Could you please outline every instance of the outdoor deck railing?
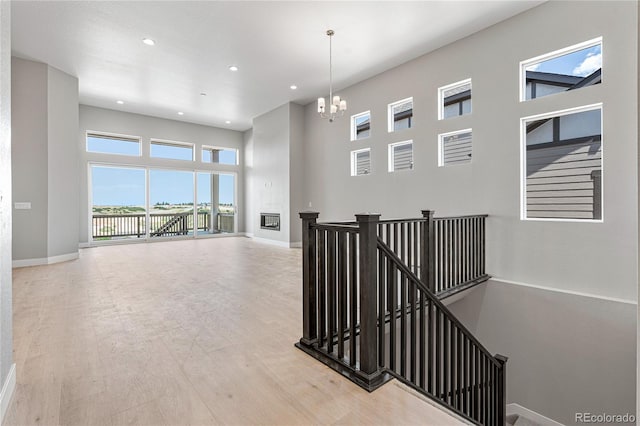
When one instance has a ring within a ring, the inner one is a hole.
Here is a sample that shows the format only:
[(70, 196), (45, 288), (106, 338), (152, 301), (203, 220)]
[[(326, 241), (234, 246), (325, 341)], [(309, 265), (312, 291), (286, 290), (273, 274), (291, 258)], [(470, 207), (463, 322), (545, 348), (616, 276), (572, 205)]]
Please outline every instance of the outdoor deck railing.
[[(94, 239), (118, 238), (123, 237), (133, 237), (142, 238), (146, 237), (147, 225), (145, 214), (133, 214), (111, 215), (100, 214), (92, 216), (92, 235)], [(194, 213), (189, 212), (172, 214), (160, 213), (149, 213), (149, 233), (151, 237), (178, 235), (187, 235), (194, 230)], [(217, 225), (214, 229), (220, 232), (234, 232), (234, 213), (218, 213), (217, 218)], [(211, 230), (210, 221), (211, 216), (209, 212), (197, 212), (197, 230), (204, 232)]]
[(455, 290), (460, 291), (488, 278), (484, 271), (484, 228), (486, 215), (434, 219), (432, 211), (423, 211), (423, 218), (380, 221), (378, 215), (356, 215), (357, 221), (345, 223), (317, 223), (318, 212), (300, 213), (303, 223), (303, 336), (296, 346), (370, 391), (394, 377), (442, 404), (475, 424), (496, 426), (504, 424), (506, 406), (506, 358), (499, 355), (493, 356), (440, 300)]

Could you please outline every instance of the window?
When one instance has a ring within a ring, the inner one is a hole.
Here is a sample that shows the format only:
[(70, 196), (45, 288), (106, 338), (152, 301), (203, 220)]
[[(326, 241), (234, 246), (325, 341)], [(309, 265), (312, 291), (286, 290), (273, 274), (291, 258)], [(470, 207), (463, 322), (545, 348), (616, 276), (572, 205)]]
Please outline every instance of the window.
[(520, 62), (521, 76), (520, 101), (529, 100), (561, 92), (574, 90), (601, 83), (602, 53), (602, 37), (595, 39), (524, 61)]
[(141, 154), (140, 142), (139, 138), (133, 137), (111, 135), (92, 133), (87, 133), (86, 148), (87, 152), (136, 156), (140, 156)]
[(371, 170), (371, 164), (370, 147), (365, 149), (357, 150), (351, 152), (351, 176), (358, 176), (363, 175), (370, 174)]
[(439, 166), (449, 166), (470, 163), (472, 158), (472, 133), (471, 129), (468, 129), (459, 131), (447, 133), (439, 135), (439, 145), (438, 149), (439, 155)]
[(160, 158), (180, 160), (193, 161), (193, 145), (184, 143), (154, 140), (151, 140), (150, 153), (150, 157)]
[(413, 98), (406, 98), (408, 99), (401, 100), (388, 105), (388, 131), (392, 132), (404, 129), (412, 128), (413, 102)]
[(389, 160), (389, 172), (392, 172), (413, 169), (413, 141), (405, 141), (403, 142), (394, 143), (389, 145), (389, 152), (388, 156)]
[(223, 148), (208, 146), (203, 146), (202, 151), (202, 162), (209, 163), (236, 165), (238, 164), (238, 150), (229, 148)]
[(602, 220), (602, 110), (600, 104), (521, 119), (523, 139), (523, 161), (522, 165), (523, 187), (522, 219), (533, 219)]
[(370, 135), (370, 110), (362, 113), (355, 115), (351, 117), (351, 140), (353, 141), (369, 137)]
[(439, 119), (445, 119), (470, 114), (472, 110), (471, 99), (471, 79), (468, 79), (445, 86), (438, 89), (439, 108)]

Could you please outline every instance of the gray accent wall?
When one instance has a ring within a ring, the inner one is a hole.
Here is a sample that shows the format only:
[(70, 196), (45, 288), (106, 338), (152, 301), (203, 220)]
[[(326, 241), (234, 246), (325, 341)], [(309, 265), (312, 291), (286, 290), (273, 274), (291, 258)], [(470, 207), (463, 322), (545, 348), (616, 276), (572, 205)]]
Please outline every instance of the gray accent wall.
[[(508, 400), (569, 424), (575, 410), (617, 412), (635, 411), (636, 317), (638, 294), (638, 103), (638, 9), (636, 2), (549, 2), (350, 87), (337, 89), (337, 94), (348, 101), (350, 115), (371, 110), (371, 137), (351, 142), (348, 115), (332, 123), (319, 119), (314, 102), (305, 107), (304, 202), (320, 212), (320, 220), (352, 220), (357, 212), (380, 212), (384, 218), (419, 217), (421, 209), (434, 209), (437, 216), (489, 213), (487, 224), (487, 271), (494, 277), (531, 286), (547, 287), (550, 291), (491, 283), (483, 293), (460, 303), (455, 310), (492, 350), (510, 357)], [(521, 220), (521, 118), (598, 103), (603, 103), (603, 222)], [(519, 62), (601, 36), (603, 40), (603, 84), (520, 103), (519, 99)], [(469, 115), (438, 121), (437, 88), (471, 77), (473, 88), (473, 111)], [(438, 134), (469, 128), (473, 130), (472, 163), (438, 168)], [(414, 101), (413, 128), (391, 133), (387, 131), (387, 104), (412, 96)], [(413, 139), (415, 169), (396, 173), (387, 172), (388, 144)], [(371, 147), (371, 174), (350, 177), (350, 151)]]
[(13, 260), (45, 259), (78, 253), (78, 152), (74, 143), (78, 126), (78, 79), (42, 63), (17, 58), (13, 58), (12, 89), (12, 146), (13, 202), (31, 202), (31, 209), (13, 209)]
[(507, 403), (516, 403), (566, 425), (575, 425), (575, 413), (580, 412), (618, 414), (635, 413), (636, 393), (636, 304), (492, 281), (489, 281), (463, 299), (448, 307), (491, 352), (507, 355)]
[[(301, 243), (301, 225), (297, 214), (304, 208), (304, 179), (305, 175), (304, 154), (304, 107), (294, 103), (288, 103), (253, 119), (253, 131), (245, 133), (245, 144), (247, 159), (245, 167), (247, 199), (251, 201), (251, 206), (247, 208), (245, 221), (248, 225), (249, 233), (256, 237), (275, 241), (288, 245), (296, 245)], [(260, 213), (280, 213), (280, 231), (260, 228)]]
[[(437, 216), (489, 213), (487, 236), (487, 268), (494, 276), (515, 281), (637, 301), (637, 141), (637, 38), (629, 36), (637, 32), (637, 8), (634, 2), (549, 2), (351, 87), (336, 92), (349, 102), (349, 115), (371, 110), (371, 137), (350, 143), (349, 116), (330, 123), (319, 118), (314, 103), (307, 105), (305, 112), (305, 195), (324, 220), (351, 220), (357, 212), (379, 212), (386, 218), (418, 216), (421, 209), (434, 209)], [(520, 165), (520, 117), (603, 102), (603, 223), (520, 220), (521, 188)], [(520, 61), (598, 37), (603, 36), (604, 67), (602, 84), (525, 102), (518, 99)], [(445, 120), (437, 120), (437, 88), (470, 77), (473, 85), (473, 110), (471, 114)], [(468, 128), (473, 130), (473, 155), (471, 164), (448, 167), (437, 167), (438, 134)], [(411, 96), (414, 100), (413, 128), (392, 133), (387, 132), (387, 104)], [(414, 170), (394, 173), (387, 172), (387, 144), (406, 140), (414, 140)], [(371, 174), (350, 177), (350, 151), (371, 146)]]
[[(89, 243), (89, 206), (88, 163), (94, 163), (136, 166), (144, 166), (160, 168), (236, 173), (236, 200), (238, 216), (237, 228), (239, 232), (244, 232), (244, 178), (243, 174), (244, 154), (243, 133), (231, 130), (113, 110), (84, 105), (80, 105), (80, 114), (79, 125), (75, 131), (76, 150), (80, 153), (79, 172), (80, 189), (79, 194), (80, 201), (79, 212), (79, 239), (81, 243)], [(86, 132), (99, 132), (140, 137), (142, 144), (142, 157), (90, 153), (86, 153)], [(151, 139), (157, 139), (191, 143), (195, 145), (196, 161), (192, 162), (158, 158), (151, 158), (149, 154), (149, 144)], [(240, 165), (232, 165), (205, 163), (201, 161), (202, 145), (233, 148), (238, 149), (239, 161)]]
[(12, 325), (12, 223), (11, 146), (11, 8), (11, 2), (1, 0), (0, 5), (0, 388), (4, 387), (13, 362)]

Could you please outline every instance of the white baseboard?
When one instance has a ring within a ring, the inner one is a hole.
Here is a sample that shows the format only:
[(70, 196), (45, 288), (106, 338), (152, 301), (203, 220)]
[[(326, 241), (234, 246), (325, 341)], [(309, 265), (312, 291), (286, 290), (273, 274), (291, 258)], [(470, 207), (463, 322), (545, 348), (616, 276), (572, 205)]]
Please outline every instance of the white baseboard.
[(12, 267), (16, 268), (32, 266), (46, 265), (58, 263), (78, 259), (80, 254), (76, 252), (67, 254), (43, 258), (25, 259), (12, 261)]
[(3, 420), (8, 409), (10, 402), (15, 390), (16, 384), (16, 364), (14, 363), (11, 367), (3, 387), (0, 393), (0, 422)]
[(245, 232), (244, 235), (249, 238), (254, 238), (254, 234), (252, 233)]
[(546, 417), (538, 413), (528, 409), (518, 404), (514, 403), (509, 403), (511, 404), (507, 404), (506, 411), (507, 416), (514, 414), (520, 415), (536, 423), (547, 426), (566, 426), (562, 424)]
[(80, 249), (84, 248), (88, 248), (91, 247), (90, 243), (86, 242), (80, 242), (82, 243), (78, 243), (80, 244), (78, 245)]
[(290, 248), (290, 243), (282, 241), (273, 240), (254, 236), (252, 239), (253, 240), (257, 242), (286, 248)]

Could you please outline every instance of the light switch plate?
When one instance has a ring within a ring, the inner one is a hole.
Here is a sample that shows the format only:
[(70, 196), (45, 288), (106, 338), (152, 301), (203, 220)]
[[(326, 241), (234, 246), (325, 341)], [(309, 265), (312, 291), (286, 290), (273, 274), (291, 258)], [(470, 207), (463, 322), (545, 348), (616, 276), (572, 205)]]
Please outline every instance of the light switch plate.
[(15, 201), (14, 206), (16, 210), (21, 209), (31, 209), (31, 203), (29, 202), (16, 202)]

